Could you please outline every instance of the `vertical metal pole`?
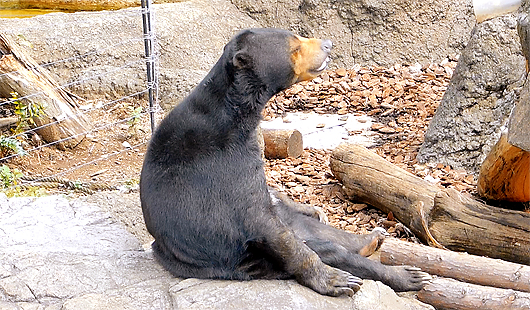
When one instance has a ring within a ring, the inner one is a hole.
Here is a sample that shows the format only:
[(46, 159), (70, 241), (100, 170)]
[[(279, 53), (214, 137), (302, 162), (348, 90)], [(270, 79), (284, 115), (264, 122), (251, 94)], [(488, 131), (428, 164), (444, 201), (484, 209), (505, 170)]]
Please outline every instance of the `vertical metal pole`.
[(147, 74), (148, 96), (150, 112), (151, 129), (153, 133), (154, 131), (155, 125), (153, 89), (154, 87), (154, 60), (152, 56), (153, 39), (153, 35), (151, 25), (151, 19), (150, 4), (151, 0), (141, 0), (142, 12), (143, 26), (144, 42), (146, 62)]

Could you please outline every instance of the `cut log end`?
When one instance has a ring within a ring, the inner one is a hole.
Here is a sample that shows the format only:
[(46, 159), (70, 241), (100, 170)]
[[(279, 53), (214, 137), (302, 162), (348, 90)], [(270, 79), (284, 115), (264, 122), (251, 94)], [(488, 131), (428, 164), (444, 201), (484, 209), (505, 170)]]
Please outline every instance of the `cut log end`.
[(477, 189), (480, 196), (490, 200), (516, 202), (526, 202), (530, 201), (530, 153), (508, 143), (507, 137), (503, 134), (488, 156), (485, 160), (481, 167), (477, 185)]
[(263, 136), (265, 145), (264, 154), (265, 152), (265, 157), (270, 159), (277, 158), (289, 158), (287, 157), (295, 158), (299, 157), (303, 151), (303, 140), (302, 136), (300, 132), (296, 130), (270, 129), (262, 129)]

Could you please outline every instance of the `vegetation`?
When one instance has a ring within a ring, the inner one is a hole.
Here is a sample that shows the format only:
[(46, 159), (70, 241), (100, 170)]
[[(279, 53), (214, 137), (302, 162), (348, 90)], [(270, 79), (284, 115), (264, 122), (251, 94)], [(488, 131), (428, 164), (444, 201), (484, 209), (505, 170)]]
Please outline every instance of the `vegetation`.
[(26, 152), (23, 148), (20, 141), (15, 138), (2, 136), (0, 134), (0, 157), (3, 157), (11, 153), (15, 153), (22, 156), (27, 154)]
[(126, 108), (128, 111), (128, 118), (127, 123), (129, 126), (128, 131), (131, 136), (136, 137), (137, 135), (138, 128), (142, 117), (142, 108), (141, 106), (137, 107), (136, 108), (132, 106), (127, 104)]
[(11, 100), (15, 107), (14, 111), (18, 118), (17, 125), (13, 131), (15, 134), (19, 134), (23, 132), (27, 128), (31, 125), (35, 125), (34, 118), (41, 118), (44, 114), (44, 110), (42, 105), (31, 101), (21, 100), (18, 97), (18, 93), (12, 91), (10, 100)]

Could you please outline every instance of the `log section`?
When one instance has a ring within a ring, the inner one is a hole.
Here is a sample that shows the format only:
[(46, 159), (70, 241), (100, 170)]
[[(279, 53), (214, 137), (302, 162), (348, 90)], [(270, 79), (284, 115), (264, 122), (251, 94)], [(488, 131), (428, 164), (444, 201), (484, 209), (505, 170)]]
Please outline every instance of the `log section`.
[(475, 200), (452, 189), (441, 190), (428, 182), (409, 173), (395, 166), (374, 153), (359, 145), (343, 144), (334, 150), (330, 162), (332, 172), (343, 184), (345, 193), (354, 200), (366, 203), (376, 207), (387, 213), (392, 212), (397, 219), (407, 226), (423, 241), (432, 245), (443, 246), (456, 251), (465, 251), (472, 254), (490, 257), (530, 265), (530, 213), (496, 208)]
[(501, 310), (524, 309), (530, 309), (530, 293), (521, 292), (512, 290), (483, 286), (460, 282), (452, 279), (439, 278), (433, 280), (418, 292), (418, 299), (423, 302), (433, 305), (436, 309), (459, 310)]
[(271, 129), (266, 129), (262, 128), (262, 133), (265, 145), (264, 152), (266, 158), (273, 159), (279, 158), (281, 159), (289, 157), (296, 158), (302, 154), (303, 150), (303, 139), (301, 133), (297, 130)]
[(530, 266), (508, 262), (501, 260), (444, 250), (404, 241), (393, 238), (387, 238), (383, 243), (380, 250), (380, 258), (382, 263), (389, 265), (410, 265), (418, 267), (430, 274), (455, 279), (461, 281), (480, 285), (517, 290), (519, 291), (530, 292)]
[(530, 153), (518, 147), (511, 145), (508, 141), (507, 136), (503, 134), (500, 139), (490, 152), (481, 166), (477, 186), (479, 195), (487, 199), (515, 202), (526, 202), (530, 201)]

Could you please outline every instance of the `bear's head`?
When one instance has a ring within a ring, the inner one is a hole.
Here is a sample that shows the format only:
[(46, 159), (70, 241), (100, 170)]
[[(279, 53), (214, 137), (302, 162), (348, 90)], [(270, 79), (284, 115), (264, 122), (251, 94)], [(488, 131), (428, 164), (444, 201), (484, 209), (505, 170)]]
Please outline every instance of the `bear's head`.
[(299, 36), (284, 30), (267, 28), (265, 29), (249, 29), (241, 31), (225, 46), (225, 56), (229, 58), (229, 63), (234, 70), (255, 76), (262, 83), (268, 86), (269, 90), (274, 94), (297, 82), (314, 78), (324, 70), (331, 59), (329, 55), (332, 48), (331, 40), (310, 39)]

